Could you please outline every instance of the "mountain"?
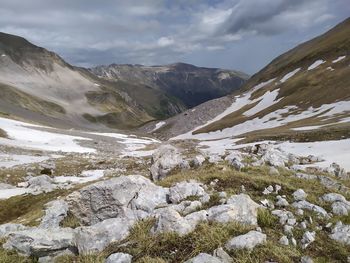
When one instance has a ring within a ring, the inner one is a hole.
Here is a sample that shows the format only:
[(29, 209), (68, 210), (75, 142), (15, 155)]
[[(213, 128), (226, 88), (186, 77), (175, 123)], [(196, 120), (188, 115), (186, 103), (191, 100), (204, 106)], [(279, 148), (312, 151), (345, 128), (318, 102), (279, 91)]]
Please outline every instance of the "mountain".
[[(148, 125), (145, 129), (166, 138), (177, 136), (178, 139), (191, 138), (197, 138), (216, 139), (228, 137), (244, 137), (246, 141), (269, 139), (290, 139), (299, 141), (335, 139), (350, 137), (349, 127), (350, 115), (350, 19), (347, 19), (326, 33), (296, 47), (275, 59), (264, 68), (249, 79), (240, 90), (232, 95), (219, 99), (215, 102), (208, 102), (180, 115), (166, 121), (157, 127), (155, 123)], [(207, 109), (223, 102), (224, 106), (219, 105), (216, 111), (211, 114), (206, 114)]]
[[(189, 64), (181, 63), (177, 63), (163, 66), (124, 65), (113, 64), (108, 66), (98, 66), (89, 70), (101, 78), (117, 81), (123, 81), (136, 84), (151, 89), (155, 94), (162, 93), (171, 98), (175, 98), (180, 103), (179, 110), (191, 108), (204, 102), (213, 99), (224, 96), (231, 93), (236, 90), (247, 80), (248, 76), (242, 72), (212, 68), (197, 67)], [(142, 98), (143, 92), (138, 91), (133, 98), (137, 101)], [(164, 114), (168, 116), (173, 115), (171, 111)]]
[(131, 128), (153, 119), (150, 115), (128, 97), (115, 87), (114, 83), (101, 82), (98, 78), (86, 70), (74, 67), (68, 64), (56, 54), (45, 49), (34, 45), (20, 37), (3, 33), (0, 34), (0, 112), (55, 126), (76, 127), (100, 127), (99, 123), (116, 128)]
[[(23, 38), (0, 32), (0, 112), (49, 125), (67, 127), (96, 128), (100, 129), (106, 126), (112, 128), (131, 129), (153, 120), (172, 116), (213, 97), (223, 96), (240, 86), (248, 76), (244, 74), (226, 70), (198, 68), (187, 64), (178, 64), (164, 67), (160, 66), (154, 67), (132, 66), (125, 65), (119, 66), (100, 67), (88, 70), (70, 65), (56, 54), (45, 49), (34, 45)], [(116, 74), (120, 71), (121, 77), (116, 78)], [(115, 69), (120, 66), (119, 71)]]

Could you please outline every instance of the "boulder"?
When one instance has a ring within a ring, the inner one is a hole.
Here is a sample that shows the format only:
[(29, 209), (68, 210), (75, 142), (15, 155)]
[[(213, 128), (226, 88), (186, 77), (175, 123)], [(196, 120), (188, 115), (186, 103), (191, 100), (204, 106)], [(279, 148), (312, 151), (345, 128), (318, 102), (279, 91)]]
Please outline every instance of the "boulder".
[(45, 228), (58, 228), (61, 221), (67, 216), (68, 208), (68, 204), (63, 200), (55, 200), (46, 204), (45, 214), (41, 221), (40, 226), (38, 227)]
[(301, 240), (302, 248), (304, 249), (308, 246), (313, 242), (315, 241), (316, 236), (316, 232), (314, 232), (306, 231), (303, 235), (303, 236)]
[(302, 201), (306, 199), (307, 195), (303, 189), (299, 189), (297, 190), (292, 194), (295, 201)]
[(350, 225), (345, 225), (341, 223), (343, 222), (337, 222), (337, 223), (333, 229), (331, 234), (330, 237), (330, 238), (339, 242), (346, 245), (350, 245)]
[(181, 182), (177, 183), (169, 189), (169, 200), (173, 203), (178, 203), (183, 200), (191, 196), (201, 197), (205, 195), (206, 193), (203, 187), (202, 188), (203, 185), (195, 181), (192, 181), (188, 182)]
[(124, 253), (113, 253), (115, 254), (111, 254), (105, 261), (105, 263), (131, 263), (132, 261), (132, 256), (128, 254)]
[(214, 256), (204, 253), (200, 253), (200, 254), (193, 258), (192, 258), (188, 260), (184, 262), (186, 263), (224, 263), (220, 259)]
[(248, 249), (252, 249), (258, 245), (262, 244), (266, 242), (266, 235), (260, 232), (256, 231), (251, 231), (246, 234), (235, 237), (231, 239), (226, 243), (225, 247), (229, 250)]
[(160, 180), (166, 177), (172, 171), (176, 169), (180, 169), (189, 168), (188, 162), (184, 160), (178, 149), (171, 145), (162, 145), (156, 150), (152, 156), (152, 161), (153, 163), (150, 169), (152, 179), (155, 181)]
[(135, 222), (132, 218), (110, 218), (98, 223), (91, 226), (83, 227), (79, 227), (75, 230), (74, 237), (74, 243), (77, 247), (80, 254), (85, 254), (99, 252), (106, 248), (110, 243), (121, 240), (125, 238), (129, 235), (129, 231)]
[(236, 221), (243, 224), (253, 225), (257, 225), (257, 214), (258, 210), (261, 206), (253, 201), (248, 195), (244, 194), (234, 195), (227, 200), (227, 204), (215, 206), (208, 209), (208, 221), (214, 221), (224, 223), (229, 222)]
[(158, 186), (154, 184), (148, 179), (139, 175), (131, 175), (129, 176), (122, 176), (108, 180), (98, 182), (83, 188), (69, 195), (66, 199), (69, 205), (70, 211), (86, 225), (91, 225), (109, 218), (128, 218), (130, 215), (139, 217), (140, 219), (152, 213), (155, 207), (167, 204), (167, 197), (169, 193), (169, 189)]
[(217, 248), (217, 249), (213, 251), (213, 256), (218, 258), (224, 263), (232, 263), (233, 261), (233, 260), (227, 252), (226, 253), (222, 247), (221, 247)]
[(331, 205), (332, 209), (332, 213), (336, 215), (348, 215), (348, 214), (350, 210), (350, 202), (335, 202)]
[(157, 209), (157, 211), (155, 211), (156, 217), (156, 221), (152, 229), (151, 228), (151, 233), (156, 234), (154, 233), (174, 232), (178, 233), (180, 235), (184, 235), (189, 233), (194, 230), (194, 226), (191, 224), (185, 219), (175, 210), (171, 208), (164, 208), (160, 209)]
[(196, 167), (202, 166), (202, 165), (205, 161), (206, 160), (204, 156), (202, 155), (198, 155), (194, 157), (193, 160), (193, 165)]
[(9, 234), (7, 241), (3, 246), (5, 249), (14, 250), (18, 252), (27, 256), (44, 257), (60, 251), (70, 250), (71, 251), (75, 251), (73, 239), (74, 230), (69, 228), (52, 229), (34, 228), (29, 229), (15, 232)]
[(53, 183), (53, 179), (51, 178), (47, 175), (42, 175), (34, 177), (33, 177), (28, 180), (28, 188), (29, 188), (36, 192), (49, 192), (54, 190), (55, 189), (55, 185)]
[(283, 152), (278, 149), (273, 147), (273, 145), (268, 145), (268, 146), (261, 156), (261, 160), (262, 160), (267, 164), (271, 166), (278, 167), (285, 167), (285, 162), (286, 164), (289, 160), (289, 157)]
[(323, 201), (331, 203), (338, 202), (336, 201), (342, 202), (346, 202), (346, 198), (342, 195), (337, 193), (330, 193), (323, 195), (321, 198)]
[(327, 211), (321, 207), (304, 200), (304, 201), (295, 202), (291, 205), (294, 207), (298, 209), (304, 209), (315, 212), (315, 213), (319, 214), (319, 215), (324, 217), (328, 217)]
[(171, 208), (172, 208), (178, 212), (183, 215), (186, 215), (198, 210), (201, 208), (202, 204), (200, 201), (182, 201), (181, 203), (176, 205), (172, 205)]

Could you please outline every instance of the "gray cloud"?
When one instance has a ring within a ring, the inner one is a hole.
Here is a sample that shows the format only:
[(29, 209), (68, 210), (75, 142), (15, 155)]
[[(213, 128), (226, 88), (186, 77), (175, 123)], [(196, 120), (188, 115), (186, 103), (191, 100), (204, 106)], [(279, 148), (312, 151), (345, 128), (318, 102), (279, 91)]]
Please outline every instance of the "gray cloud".
[(90, 66), (100, 64), (123, 63), (161, 64), (182, 61), (207, 66), (233, 68), (252, 73), (268, 62), (275, 56), (299, 43), (320, 33), (344, 19), (350, 11), (346, 4), (347, 0), (182, 0), (175, 1), (169, 0), (107, 0), (103, 1), (85, 0), (33, 0), (29, 1), (15, 0), (2, 0), (0, 8), (0, 31), (23, 36), (38, 45), (43, 46), (58, 53), (71, 63), (83, 66)]

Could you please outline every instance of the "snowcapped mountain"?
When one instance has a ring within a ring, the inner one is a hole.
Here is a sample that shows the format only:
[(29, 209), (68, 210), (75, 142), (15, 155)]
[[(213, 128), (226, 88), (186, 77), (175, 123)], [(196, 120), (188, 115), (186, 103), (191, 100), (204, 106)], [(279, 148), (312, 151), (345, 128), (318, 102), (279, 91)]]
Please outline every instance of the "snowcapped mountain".
[(243, 83), (248, 79), (248, 75), (237, 71), (209, 68), (197, 67), (189, 64), (181, 63), (169, 64), (171, 65), (157, 66), (129, 65), (122, 65), (114, 64), (107, 66), (101, 66), (89, 69), (91, 72), (102, 78), (118, 82), (123, 81), (129, 83), (133, 83), (144, 88), (132, 93), (133, 98), (145, 107), (149, 107), (150, 101), (145, 100), (144, 90), (153, 93), (152, 96), (159, 96), (161, 94), (169, 99), (171, 98), (178, 107), (168, 110), (163, 108), (163, 112), (157, 112), (160, 117), (168, 117), (198, 105), (209, 100), (227, 95), (240, 88)]
[[(193, 109), (166, 121), (158, 129), (150, 124), (145, 129), (166, 138), (173, 137), (177, 139), (220, 139), (230, 137), (244, 137), (246, 141), (254, 141), (266, 139), (304, 141), (338, 139), (349, 137), (350, 104), (350, 20), (349, 18), (326, 33), (312, 40), (302, 44), (275, 59), (259, 72), (250, 78), (240, 91), (236, 92), (232, 95), (211, 102), (205, 103)], [(218, 106), (207, 115), (207, 108), (213, 108), (213, 104)]]

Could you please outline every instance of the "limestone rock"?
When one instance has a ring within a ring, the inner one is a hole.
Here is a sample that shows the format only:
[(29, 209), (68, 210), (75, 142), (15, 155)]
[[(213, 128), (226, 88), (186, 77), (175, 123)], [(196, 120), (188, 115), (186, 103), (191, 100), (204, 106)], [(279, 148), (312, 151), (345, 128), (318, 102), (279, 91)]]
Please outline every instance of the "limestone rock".
[(251, 231), (246, 234), (235, 237), (231, 239), (226, 243), (225, 247), (229, 250), (246, 249), (252, 249), (258, 245), (263, 243), (266, 242), (266, 235), (260, 232), (256, 231)]
[(55, 200), (46, 204), (45, 215), (42, 219), (39, 227), (46, 228), (58, 228), (61, 221), (67, 216), (68, 208), (68, 204), (63, 200)]
[(105, 263), (131, 263), (132, 261), (132, 256), (128, 254), (124, 253), (113, 253), (115, 254), (111, 254), (106, 260)]
[(192, 181), (188, 182), (181, 182), (177, 183), (169, 189), (169, 200), (173, 203), (178, 203), (188, 197), (193, 196), (201, 197), (205, 195), (206, 193), (201, 184), (195, 181)]
[(211, 255), (205, 253), (201, 253), (195, 257), (190, 259), (184, 262), (187, 263), (223, 263), (220, 259)]
[(307, 195), (303, 189), (299, 189), (297, 190), (292, 194), (295, 201), (302, 201), (306, 199)]

